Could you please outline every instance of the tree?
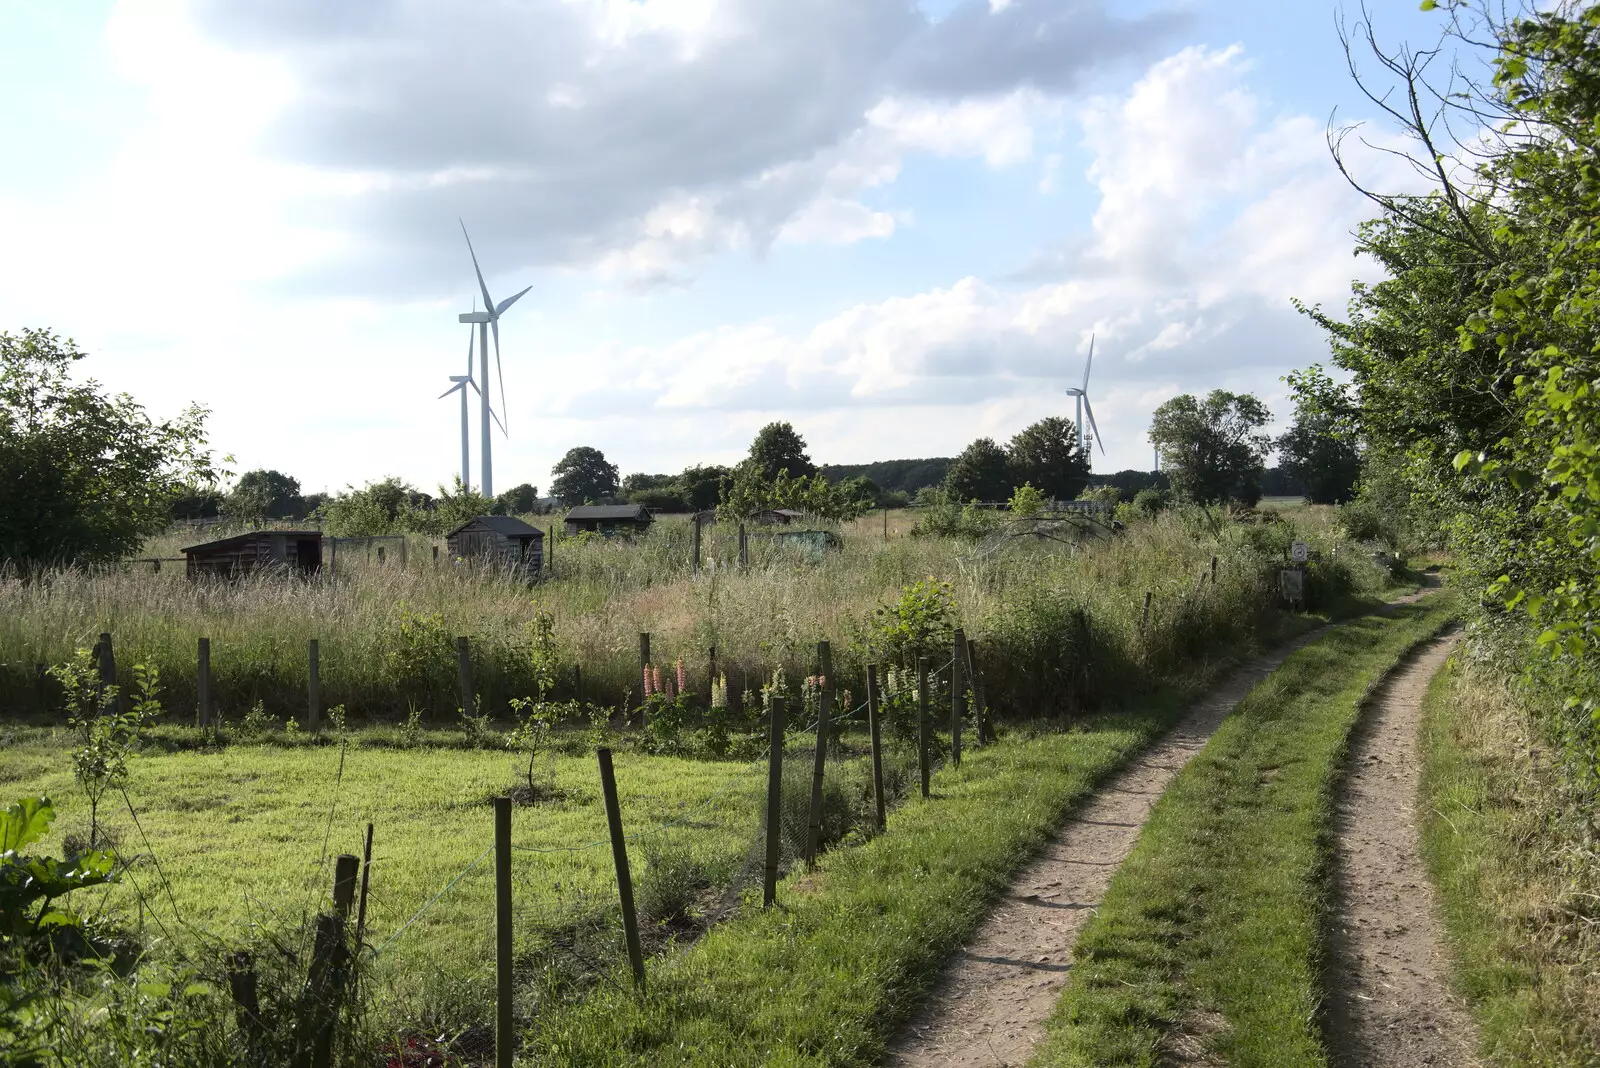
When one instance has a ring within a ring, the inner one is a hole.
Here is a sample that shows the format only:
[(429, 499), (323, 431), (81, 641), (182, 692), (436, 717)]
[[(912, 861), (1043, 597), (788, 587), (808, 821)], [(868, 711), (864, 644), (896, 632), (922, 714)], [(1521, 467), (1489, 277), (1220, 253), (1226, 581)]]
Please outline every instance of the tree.
[(572, 505), (601, 501), (614, 496), (619, 488), (618, 468), (607, 461), (600, 450), (587, 446), (572, 448), (552, 469), (553, 476), (552, 493), (565, 504)]
[(493, 514), (512, 515), (532, 513), (537, 506), (538, 494), (536, 486), (528, 483), (522, 483), (502, 493), (495, 498)]
[(1006, 447), (1013, 484), (1027, 483), (1047, 497), (1059, 500), (1075, 500), (1088, 482), (1090, 463), (1086, 451), (1077, 445), (1075, 425), (1068, 419), (1052, 416), (1034, 423), (1013, 437)]
[(304, 503), (298, 480), (275, 470), (258, 469), (243, 473), (235, 486), (223, 499), (220, 513), (231, 519), (255, 522), (267, 519), (289, 518), (298, 519), (304, 515)]
[(730, 468), (720, 465), (689, 466), (676, 479), (677, 488), (690, 509), (698, 511), (714, 508), (721, 498), (724, 487), (731, 484), (733, 476)]
[(629, 474), (622, 479), (620, 486), (621, 492), (631, 500), (631, 495), (638, 491), (649, 489), (670, 488), (675, 481), (673, 476), (665, 474), (650, 474), (642, 472), (635, 472)]
[(1283, 472), (1303, 485), (1305, 500), (1318, 504), (1338, 504), (1350, 500), (1361, 474), (1362, 455), (1358, 437), (1355, 400), (1350, 386), (1335, 382), (1318, 364), (1307, 369), (1293, 372), (1284, 378), (1295, 394), (1296, 414), (1294, 425), (1277, 440)]
[(980, 438), (972, 443), (955, 458), (946, 477), (945, 487), (952, 498), (959, 502), (973, 501), (988, 502), (1006, 501), (1012, 495), (1013, 481), (1007, 453), (990, 438)]
[(1214, 390), (1201, 401), (1189, 393), (1172, 398), (1156, 408), (1148, 437), (1159, 452), (1176, 494), (1205, 505), (1231, 500), (1253, 506), (1260, 499), (1260, 477), (1272, 440), (1260, 431), (1270, 420), (1269, 410), (1253, 395)]
[(0, 560), (23, 568), (115, 561), (137, 550), (146, 537), (166, 528), (174, 502), (189, 488), (214, 484), (220, 475), (205, 447), (205, 410), (192, 405), (172, 420), (156, 422), (129, 395), (107, 396), (94, 380), (74, 384), (68, 376), (73, 364), (85, 357), (72, 342), (44, 329), (25, 329), (19, 337), (0, 332)]
[(751, 446), (748, 460), (757, 467), (767, 482), (775, 481), (780, 471), (787, 470), (791, 478), (808, 478), (817, 472), (808, 455), (804, 439), (797, 433), (789, 422), (775, 422), (767, 425), (759, 431)]
[(328, 532), (336, 536), (366, 536), (396, 534), (418, 529), (426, 521), (422, 514), (430, 510), (434, 500), (402, 480), (393, 476), (366, 484), (360, 491), (348, 486), (346, 492), (330, 497), (318, 507), (316, 515), (324, 524)]

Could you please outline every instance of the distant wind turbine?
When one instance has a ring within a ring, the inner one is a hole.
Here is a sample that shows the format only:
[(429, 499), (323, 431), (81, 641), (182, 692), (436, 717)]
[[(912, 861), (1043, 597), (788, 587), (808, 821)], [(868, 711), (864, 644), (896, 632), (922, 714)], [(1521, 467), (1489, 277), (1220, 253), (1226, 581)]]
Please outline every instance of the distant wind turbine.
[(1091, 335), (1091, 343), (1085, 366), (1082, 387), (1070, 387), (1065, 391), (1067, 395), (1075, 398), (1077, 406), (1076, 417), (1076, 426), (1080, 451), (1085, 448), (1084, 417), (1086, 413), (1093, 438), (1100, 446), (1103, 456), (1104, 452), (1103, 443), (1093, 416), (1092, 407), (1088, 395), (1088, 387), (1094, 347), (1094, 335)]
[(491, 420), (499, 422), (503, 433), (509, 436), (504, 422), (493, 411), (488, 390), (488, 361), (489, 331), (493, 331), (497, 376), (499, 380), (503, 411), (506, 406), (499, 338), (498, 322), (501, 315), (530, 290), (531, 286), (496, 304), (490, 296), (465, 227), (461, 221), (463, 233), (468, 245), (480, 291), (485, 302), (486, 310), (459, 314), (458, 322), (478, 325), (480, 357), (480, 377), (484, 379), (482, 387), (478, 390), (481, 401), (481, 493), (488, 498), (493, 496), (492, 467)]
[(441, 399), (455, 392), (460, 392), (461, 446), (461, 480), (463, 489), (470, 488), (469, 410), (467, 390), (469, 386), (475, 391), (482, 394), (472, 376), (473, 332), (469, 327), (469, 343), (467, 355), (467, 374), (462, 376), (450, 376), (449, 380), (455, 384), (438, 398)]

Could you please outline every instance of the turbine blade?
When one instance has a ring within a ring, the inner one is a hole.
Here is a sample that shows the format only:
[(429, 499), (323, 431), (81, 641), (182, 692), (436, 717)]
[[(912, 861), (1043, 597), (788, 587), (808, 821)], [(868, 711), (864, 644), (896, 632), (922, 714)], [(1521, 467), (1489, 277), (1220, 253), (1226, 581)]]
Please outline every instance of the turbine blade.
[(493, 308), (497, 318), (501, 314), (502, 314), (518, 300), (522, 296), (531, 290), (531, 285), (523, 290), (501, 302)]
[(1091, 344), (1086, 362), (1082, 389), (1087, 392), (1094, 348), (1095, 337), (1092, 333), (1091, 338)]
[(494, 303), (487, 289), (472, 246), (463, 221), (458, 218), (468, 245), (480, 290), (485, 301), (486, 309), (494, 309)]
[(491, 416), (494, 420), (501, 428), (503, 433), (507, 435), (505, 425), (500, 418), (500, 416), (491, 407), (490, 412)]
[(470, 378), (472, 371), (472, 365), (474, 350), (474, 339), (476, 332), (476, 328), (474, 324), (469, 324), (469, 344), (467, 354), (467, 373)]
[[(502, 409), (506, 408), (506, 399), (503, 378), (503, 369), (500, 354), (500, 345), (497, 319), (490, 321), (494, 339), (495, 359), (496, 370), (499, 381), (500, 390), (502, 398)], [(505, 437), (509, 436), (504, 422), (500, 422), (501, 428)]]
[(464, 388), (465, 383), (458, 383), (440, 395), (437, 399), (442, 399), (459, 390)]
[(1103, 456), (1105, 452), (1103, 444), (1094, 416), (1091, 403), (1086, 393), (1083, 397), (1083, 402), (1088, 419), (1089, 424), (1094, 436), (1095, 440), (1100, 446)]

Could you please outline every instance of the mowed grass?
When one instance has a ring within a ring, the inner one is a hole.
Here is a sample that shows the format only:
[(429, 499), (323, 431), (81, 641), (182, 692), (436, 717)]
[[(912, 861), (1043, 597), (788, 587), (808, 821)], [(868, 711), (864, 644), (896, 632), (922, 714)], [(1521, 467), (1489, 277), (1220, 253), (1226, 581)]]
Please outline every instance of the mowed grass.
[[(142, 931), (159, 955), (182, 956), (217, 940), (237, 942), (254, 922), (279, 932), (327, 904), (334, 853), (360, 854), (367, 822), (375, 824), (369, 922), (373, 941), (381, 943), (492, 843), (491, 797), (518, 782), (523, 766), (507, 751), (349, 748), (342, 757), (338, 746), (298, 748), (233, 745), (221, 751), (144, 755), (132, 759), (126, 790), (138, 823), (116, 791), (101, 803), (101, 820), (131, 863), (130, 877), (110, 889), (103, 902), (116, 920)], [(632, 844), (637, 870), (646, 875), (644, 855), (659, 840), (689, 854), (700, 870), (725, 874), (744, 862), (758, 824), (765, 770), (742, 764), (650, 757), (619, 751), (615, 758), (625, 829), (633, 834), (675, 822), (667, 831)], [(555, 777), (564, 799), (513, 809), (513, 845), (539, 849), (591, 846), (571, 852), (515, 852), (513, 865), (520, 944), (540, 941), (548, 925), (573, 915), (574, 906), (613, 906), (617, 893), (594, 757), (556, 756)], [(493, 953), (492, 856), (453, 887), (384, 952), (386, 990), (405, 1005), (442, 976), (454, 984), (483, 982)], [(48, 793), (61, 813), (48, 845), (88, 833), (88, 805), (73, 781), (65, 732), (17, 731), (0, 751), (0, 798)]]
[(1422, 845), (1443, 914), (1459, 991), (1466, 997), (1479, 1024), (1482, 1052), (1488, 1064), (1565, 1068), (1600, 1065), (1600, 855), (1585, 835), (1582, 802), (1562, 790), (1562, 780), (1535, 738), (1532, 719), (1520, 711), (1504, 683), (1451, 661), (1432, 681), (1425, 704)]
[(1417, 605), (1396, 607), (1389, 616), (1355, 619), (1299, 652), (1253, 690), (1166, 791), (1076, 946), (1073, 973), (1032, 1064), (1040, 1066), (1155, 1066), (1176, 1052), (1205, 1063), (1306, 1068), (1328, 1063), (1317, 1022), (1321, 993), (1322, 928), (1329, 900), (1328, 841), (1335, 786), (1348, 738), (1367, 693), (1410, 649), (1438, 631), (1455, 613), (1453, 599), (1435, 596)]
[(582, 1003), (529, 1021), (518, 1063), (584, 1065), (869, 1065), (879, 1061), (888, 1038), (932, 986), (944, 961), (980, 923), (994, 899), (1075, 807), (1100, 783), (1176, 719), (1184, 703), (1171, 691), (1141, 707), (1093, 717), (1071, 731), (1030, 736), (1019, 732), (992, 746), (970, 752), (959, 769), (944, 768), (935, 778), (933, 800), (911, 799), (891, 815), (887, 833), (859, 846), (825, 855), (815, 873), (795, 872), (780, 886), (778, 908), (746, 910), (685, 951), (665, 956), (652, 964), (646, 992), (636, 994), (622, 972)]

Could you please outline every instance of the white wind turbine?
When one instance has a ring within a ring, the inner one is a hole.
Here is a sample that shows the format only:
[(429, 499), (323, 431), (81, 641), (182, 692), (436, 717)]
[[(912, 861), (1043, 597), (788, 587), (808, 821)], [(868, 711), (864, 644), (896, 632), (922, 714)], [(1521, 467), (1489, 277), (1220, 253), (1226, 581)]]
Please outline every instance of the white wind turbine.
[(1104, 448), (1093, 414), (1092, 407), (1087, 393), (1094, 346), (1094, 335), (1091, 335), (1091, 343), (1085, 366), (1082, 387), (1070, 387), (1065, 391), (1067, 395), (1075, 398), (1077, 406), (1076, 417), (1076, 427), (1080, 451), (1085, 445), (1084, 415), (1087, 414), (1089, 426), (1092, 430), (1094, 439), (1100, 446), (1103, 456)]
[(480, 375), (484, 380), (483, 386), (478, 390), (481, 401), (481, 493), (488, 498), (493, 496), (492, 469), (491, 420), (500, 422), (502, 432), (508, 435), (504, 422), (494, 413), (487, 390), (489, 333), (493, 331), (496, 367), (502, 398), (502, 411), (505, 407), (503, 372), (500, 361), (498, 320), (505, 311), (530, 290), (530, 286), (497, 304), (490, 297), (463, 221), (463, 233), (468, 245), (480, 291), (485, 302), (486, 310), (459, 314), (458, 322), (477, 325), (480, 354)]
[(442, 399), (455, 392), (460, 392), (461, 446), (461, 480), (463, 489), (470, 488), (469, 410), (467, 390), (469, 386), (475, 391), (481, 393), (472, 375), (473, 332), (469, 327), (469, 343), (467, 357), (467, 373), (462, 376), (450, 376), (449, 379), (454, 385), (437, 399)]

